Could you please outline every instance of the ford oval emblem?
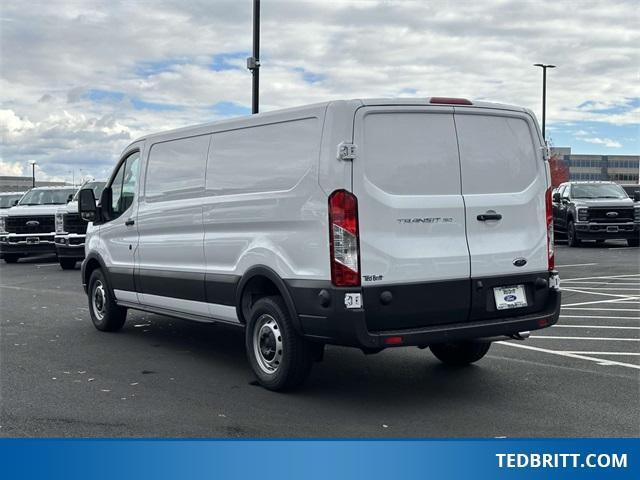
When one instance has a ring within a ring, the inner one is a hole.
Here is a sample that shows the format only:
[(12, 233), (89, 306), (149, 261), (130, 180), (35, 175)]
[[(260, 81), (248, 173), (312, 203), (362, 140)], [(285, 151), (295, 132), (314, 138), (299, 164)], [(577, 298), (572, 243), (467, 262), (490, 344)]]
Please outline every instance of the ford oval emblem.
[(512, 302), (516, 300), (518, 298), (514, 295), (506, 295), (504, 298), (505, 301), (508, 302)]
[(526, 266), (527, 261), (525, 258), (518, 258), (513, 261), (513, 265), (517, 267), (523, 267), (525, 264)]
[(40, 224), (40, 222), (35, 220), (30, 221), (26, 222), (26, 225), (32, 227), (39, 226)]
[(618, 216), (618, 212), (614, 211), (611, 211), (606, 213), (606, 216), (610, 218), (614, 218)]

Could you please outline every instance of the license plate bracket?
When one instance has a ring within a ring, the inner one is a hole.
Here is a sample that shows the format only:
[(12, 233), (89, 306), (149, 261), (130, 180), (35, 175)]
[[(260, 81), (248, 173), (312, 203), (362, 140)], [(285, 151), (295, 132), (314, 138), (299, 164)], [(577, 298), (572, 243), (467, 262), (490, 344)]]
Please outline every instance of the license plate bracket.
[(34, 245), (39, 244), (40, 240), (38, 237), (27, 237), (26, 239), (26, 243), (29, 244)]
[(494, 287), (494, 297), (497, 310), (502, 310), (519, 308), (523, 308), (528, 306), (525, 287), (524, 285), (513, 285), (509, 286)]

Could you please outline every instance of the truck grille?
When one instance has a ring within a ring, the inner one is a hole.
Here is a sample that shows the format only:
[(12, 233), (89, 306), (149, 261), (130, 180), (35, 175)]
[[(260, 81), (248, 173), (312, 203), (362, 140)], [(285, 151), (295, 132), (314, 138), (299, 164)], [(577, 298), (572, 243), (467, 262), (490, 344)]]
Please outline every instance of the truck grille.
[(87, 223), (81, 219), (79, 214), (75, 213), (67, 213), (64, 217), (64, 231), (68, 233), (85, 234), (87, 229)]
[(590, 207), (588, 210), (588, 219), (590, 222), (607, 223), (619, 223), (634, 222), (634, 211), (633, 207), (614, 207), (610, 208), (606, 207)]
[[(35, 233), (49, 233), (55, 231), (55, 223), (53, 214), (48, 216), (7, 216), (5, 222), (5, 228), (8, 233), (26, 234)], [(32, 223), (29, 225), (26, 223)]]

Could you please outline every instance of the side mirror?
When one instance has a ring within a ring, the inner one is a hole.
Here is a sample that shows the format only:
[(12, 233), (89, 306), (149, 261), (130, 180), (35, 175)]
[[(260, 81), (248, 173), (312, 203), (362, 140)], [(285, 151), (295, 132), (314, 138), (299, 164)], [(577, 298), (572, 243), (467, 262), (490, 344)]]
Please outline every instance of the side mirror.
[(101, 213), (103, 221), (108, 221), (112, 219), (112, 189), (109, 187), (103, 189), (100, 199), (99, 204), (99, 210)]
[(634, 190), (633, 198), (634, 202), (640, 202), (640, 190), (636, 190), (635, 192)]
[(95, 221), (97, 216), (97, 210), (95, 198), (94, 193), (92, 189), (82, 189), (80, 192), (78, 202), (78, 209), (80, 216), (84, 221), (91, 222)]
[(560, 193), (559, 192), (555, 192), (553, 195), (553, 202), (556, 203), (560, 203), (561, 199)]
[(74, 194), (69, 194), (67, 198), (66, 203), (68, 203), (72, 201), (73, 199)]
[(11, 206), (15, 206), (18, 205), (19, 201), (19, 199), (16, 199), (11, 202)]

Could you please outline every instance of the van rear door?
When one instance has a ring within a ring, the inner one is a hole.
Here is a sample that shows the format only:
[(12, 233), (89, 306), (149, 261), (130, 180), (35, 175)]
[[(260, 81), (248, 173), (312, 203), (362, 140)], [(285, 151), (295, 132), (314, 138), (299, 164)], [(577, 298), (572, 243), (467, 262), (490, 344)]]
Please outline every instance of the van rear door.
[(368, 328), (372, 331), (391, 330), (467, 321), (470, 305), (470, 261), (465, 232), (465, 217), (461, 186), (460, 166), (452, 107), (432, 106), (372, 106), (359, 108), (355, 113), (354, 133), (357, 155), (353, 163), (353, 191), (358, 200), (362, 286)]
[[(473, 294), (471, 320), (519, 315), (541, 310), (545, 304), (548, 291), (545, 274), (548, 270), (546, 221), (545, 216), (545, 192), (547, 188), (547, 165), (543, 157), (540, 140), (532, 118), (523, 112), (472, 107), (455, 107), (455, 120), (460, 154), (462, 189), (466, 211), (467, 237), (471, 260), (472, 296)], [(528, 306), (513, 309), (506, 307), (498, 297), (502, 293), (497, 287), (514, 287), (523, 286)]]

